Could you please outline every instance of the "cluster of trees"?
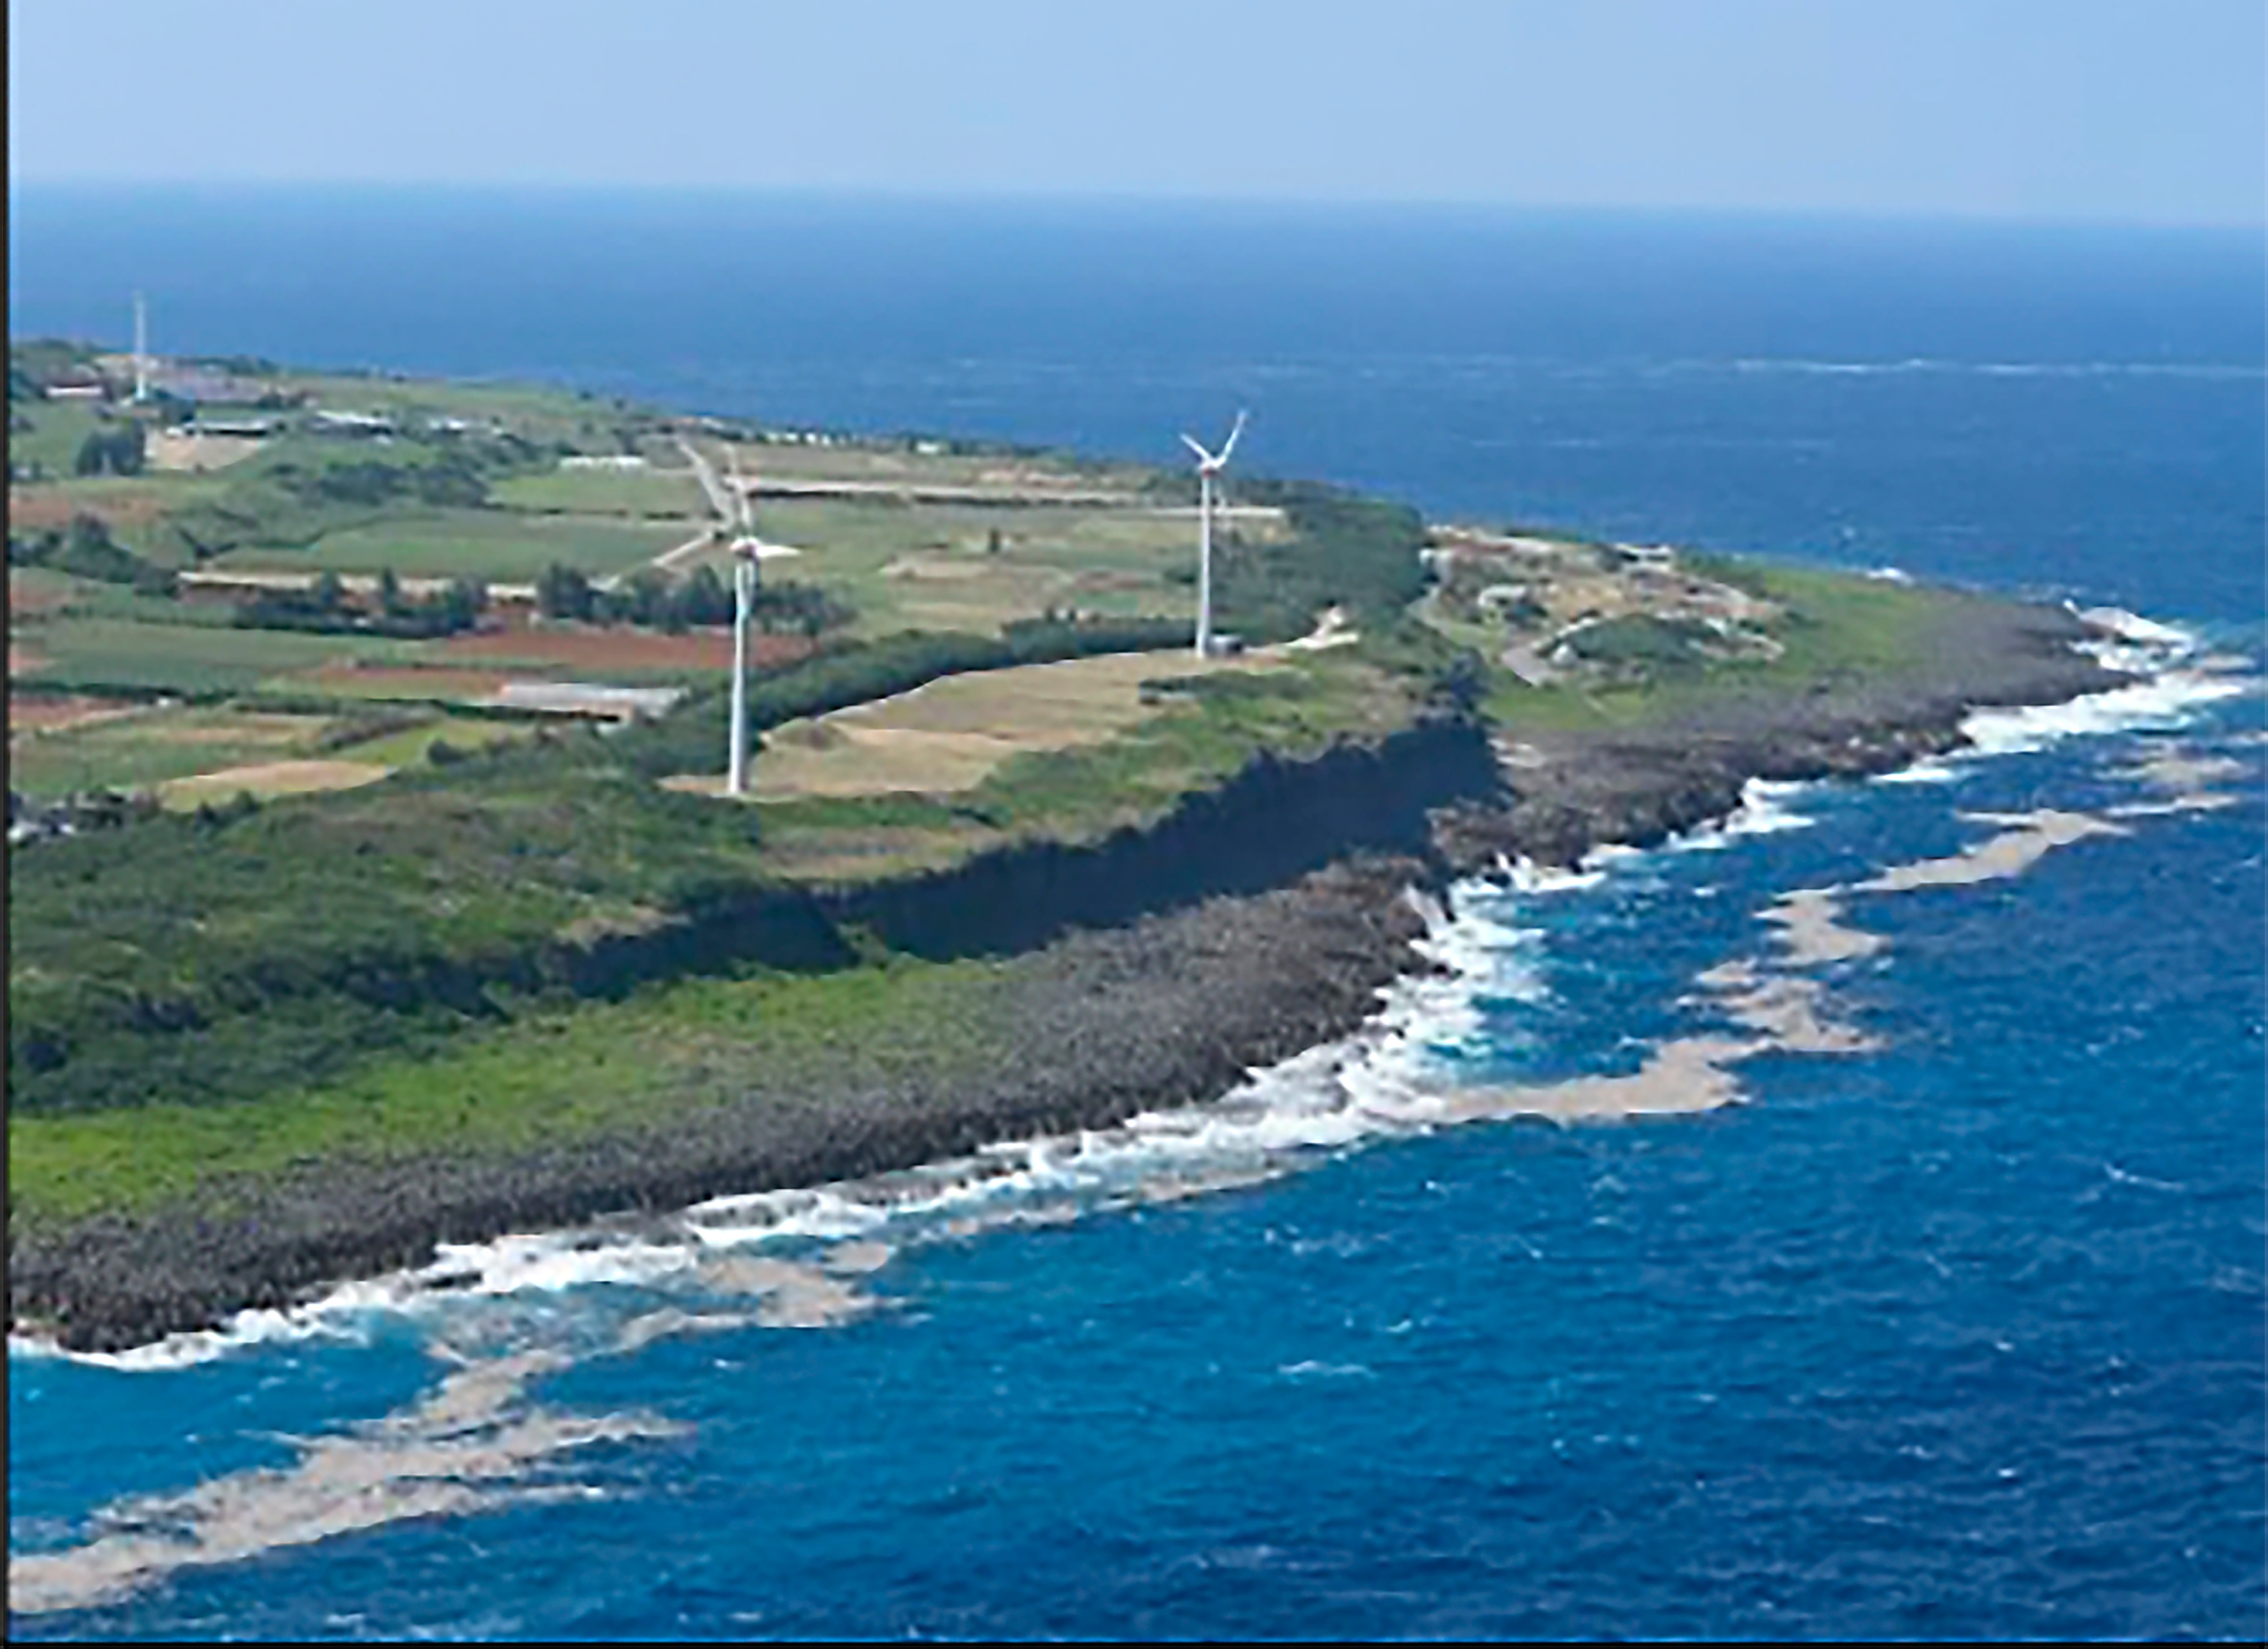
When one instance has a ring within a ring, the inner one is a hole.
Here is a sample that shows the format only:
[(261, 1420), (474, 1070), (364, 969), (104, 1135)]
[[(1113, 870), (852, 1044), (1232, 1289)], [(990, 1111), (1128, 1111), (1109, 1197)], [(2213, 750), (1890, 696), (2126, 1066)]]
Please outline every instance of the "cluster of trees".
[(306, 469), (290, 463), (277, 464), (272, 473), (281, 486), (306, 503), (377, 506), (397, 501), (414, 501), (431, 507), (478, 506), (488, 498), (488, 483), (475, 458), (470, 453), (449, 450), (431, 462), (403, 464), (369, 460), (328, 464)]
[[(547, 617), (602, 624), (628, 624), (681, 632), (691, 627), (729, 624), (734, 618), (734, 597), (712, 567), (700, 566), (688, 579), (675, 584), (652, 570), (643, 570), (615, 587), (600, 589), (576, 569), (554, 563), (539, 577), (536, 586), (539, 610)], [(837, 597), (816, 586), (784, 582), (758, 585), (752, 607), (752, 620), (761, 629), (816, 636), (849, 623), (856, 611)]]
[(1622, 615), (1584, 626), (1567, 636), (1563, 645), (1577, 658), (1633, 673), (1692, 668), (1705, 660), (1712, 648), (1722, 644), (1722, 637), (1698, 620), (1662, 618), (1642, 613)]
[(1321, 610), (1336, 604), (1373, 622), (1385, 622), (1425, 593), (1425, 573), (1418, 556), (1425, 542), (1425, 525), (1419, 512), (1403, 505), (1356, 496), (1318, 483), (1252, 479), (1239, 485), (1243, 502), (1282, 507), (1292, 534), (1282, 543), (1230, 543), (1215, 561), (1215, 604), (1219, 624), (1256, 642), (1291, 639), (1310, 629)]
[(489, 603), (486, 586), (475, 578), (459, 578), (423, 598), (407, 595), (391, 568), (381, 572), (371, 600), (361, 604), (350, 603), (337, 574), (325, 571), (307, 590), (267, 590), (238, 604), (233, 620), (238, 627), (329, 634), (370, 634), (401, 639), (431, 639), (472, 629)]
[(141, 474), (146, 461), (146, 434), (139, 422), (129, 422), (113, 428), (89, 432), (78, 448), (73, 463), (74, 474), (82, 476), (104, 475), (128, 475)]
[(97, 517), (84, 513), (75, 516), (66, 529), (51, 528), (20, 538), (11, 534), (8, 542), (9, 564), (45, 567), (95, 581), (129, 585), (144, 593), (171, 596), (177, 593), (177, 578), (170, 569), (155, 564), (112, 539), (107, 525)]

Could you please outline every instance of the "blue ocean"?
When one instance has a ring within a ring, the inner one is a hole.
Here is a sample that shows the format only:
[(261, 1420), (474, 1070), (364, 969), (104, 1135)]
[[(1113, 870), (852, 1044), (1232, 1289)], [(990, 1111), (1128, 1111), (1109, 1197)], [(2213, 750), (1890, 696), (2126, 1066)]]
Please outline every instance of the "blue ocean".
[[(1438, 972), (1396, 986), (1362, 1033), (1262, 1072), (1218, 1104), (874, 1182), (711, 1203), (666, 1226), (522, 1234), (442, 1256), (471, 1288), (374, 1278), (308, 1309), (106, 1360), (10, 1351), (11, 1630), (27, 1638), (1220, 1637), (2237, 1638), (2268, 1631), (2268, 1181), (2263, 662), (2267, 279), (2257, 235), (1965, 224), (794, 197), (12, 190), (12, 330), (122, 338), (141, 289), (158, 349), (560, 382), (800, 426), (963, 431), (1153, 458), (1248, 406), (1256, 467), (1361, 483), (1448, 519), (1526, 522), (1947, 578), (2095, 609), (2141, 684), (2060, 710), (1978, 714), (1970, 750), (1868, 784), (1755, 787), (1733, 819), (1658, 849), (1462, 886), (1428, 915)], [(1707, 1083), (1647, 1080), (1764, 1014), (1791, 1032)], [(1804, 950), (1800, 910), (1845, 942)]]

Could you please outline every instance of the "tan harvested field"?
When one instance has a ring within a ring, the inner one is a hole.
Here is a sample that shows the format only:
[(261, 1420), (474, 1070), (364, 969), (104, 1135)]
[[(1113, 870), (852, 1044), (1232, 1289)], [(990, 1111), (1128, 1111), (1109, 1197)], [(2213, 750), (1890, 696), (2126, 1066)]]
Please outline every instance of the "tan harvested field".
[(210, 771), (310, 755), (331, 725), (328, 718), (175, 703), (123, 704), (118, 700), (74, 695), (77, 714), (47, 713), (38, 724), (27, 725), (18, 712), (34, 702), (27, 698), (11, 704), (10, 749), (11, 786), (30, 793), (55, 793), (99, 788), (140, 791)]
[[(693, 631), (678, 637), (647, 630), (533, 628), (455, 637), (439, 645), (437, 655), (453, 660), (488, 660), (548, 666), (555, 665), (602, 675), (608, 669), (717, 671), (729, 670), (732, 659), (732, 639), (728, 630)], [(761, 636), (751, 638), (754, 663), (760, 666), (790, 662), (812, 652), (813, 644), (803, 637)]]
[(183, 715), (168, 726), (166, 740), (176, 746), (226, 745), (250, 743), (287, 744), (305, 737), (321, 723), (320, 719), (295, 714), (238, 711), (221, 712), (210, 723), (198, 723)]
[(1014, 755), (1101, 742), (1157, 710), (1141, 700), (1141, 682), (1228, 668), (1266, 667), (1248, 659), (1200, 660), (1186, 653), (1104, 656), (947, 678), (902, 695), (815, 718), (788, 723), (770, 733), (754, 767), (756, 800), (900, 792), (946, 792), (970, 788)]
[(202, 802), (224, 802), (242, 792), (268, 797), (353, 788), (385, 778), (392, 769), (383, 765), (350, 761), (307, 759), (276, 762), (241, 766), (166, 782), (157, 788), (160, 801), (168, 807), (186, 809)]
[(164, 430), (151, 435), (146, 454), (150, 467), (156, 470), (196, 472), (220, 469), (250, 457), (261, 450), (263, 441), (253, 438), (214, 435), (188, 435)]
[(26, 646), (19, 645), (11, 640), (8, 648), (8, 674), (11, 676), (32, 674), (51, 662), (48, 658)]
[(57, 696), (10, 696), (7, 706), (7, 720), (11, 736), (28, 732), (52, 732), (128, 717), (148, 708), (138, 702), (77, 695)]
[(116, 528), (143, 526), (156, 520), (192, 495), (179, 490), (196, 483), (136, 478), (75, 478), (70, 481), (10, 488), (8, 510), (11, 527), (19, 531), (65, 526), (77, 514), (93, 514)]

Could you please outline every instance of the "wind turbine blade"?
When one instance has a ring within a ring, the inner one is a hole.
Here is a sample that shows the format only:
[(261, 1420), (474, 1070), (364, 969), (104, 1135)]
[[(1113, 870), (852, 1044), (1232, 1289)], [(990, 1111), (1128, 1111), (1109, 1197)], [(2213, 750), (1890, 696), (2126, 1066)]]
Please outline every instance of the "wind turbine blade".
[(1226, 465), (1248, 421), (1248, 413), (1241, 409), (1236, 416), (1233, 428), (1222, 449), (1217, 463)]
[(1205, 449), (1189, 435), (1183, 433), (1180, 438), (1191, 452), (1196, 454), (1201, 465), (1211, 466), (1216, 460)]

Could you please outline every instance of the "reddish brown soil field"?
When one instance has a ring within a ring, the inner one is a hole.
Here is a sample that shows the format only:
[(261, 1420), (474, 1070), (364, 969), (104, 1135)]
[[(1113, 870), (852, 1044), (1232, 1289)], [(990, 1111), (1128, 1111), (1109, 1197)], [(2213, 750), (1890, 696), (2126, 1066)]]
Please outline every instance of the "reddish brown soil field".
[[(649, 670), (725, 670), (733, 659), (729, 631), (694, 632), (681, 636), (627, 629), (529, 629), (499, 633), (458, 636), (440, 644), (439, 652), (451, 659), (528, 661), (602, 674), (608, 668)], [(802, 637), (759, 636), (752, 638), (754, 662), (760, 666), (790, 662), (810, 652), (813, 644)]]
[(468, 700), (488, 697), (516, 677), (510, 672), (460, 668), (386, 667), (336, 663), (306, 673), (306, 679), (335, 691), (357, 695)]
[(77, 513), (96, 515), (114, 526), (143, 525), (158, 519), (165, 512), (165, 500), (150, 493), (125, 493), (96, 500), (47, 488), (10, 489), (8, 512), (12, 527), (33, 530), (65, 526)]
[(11, 570), (8, 600), (12, 614), (19, 615), (47, 610), (62, 605), (67, 599), (66, 592), (58, 589), (36, 587), (28, 579), (19, 578)]

